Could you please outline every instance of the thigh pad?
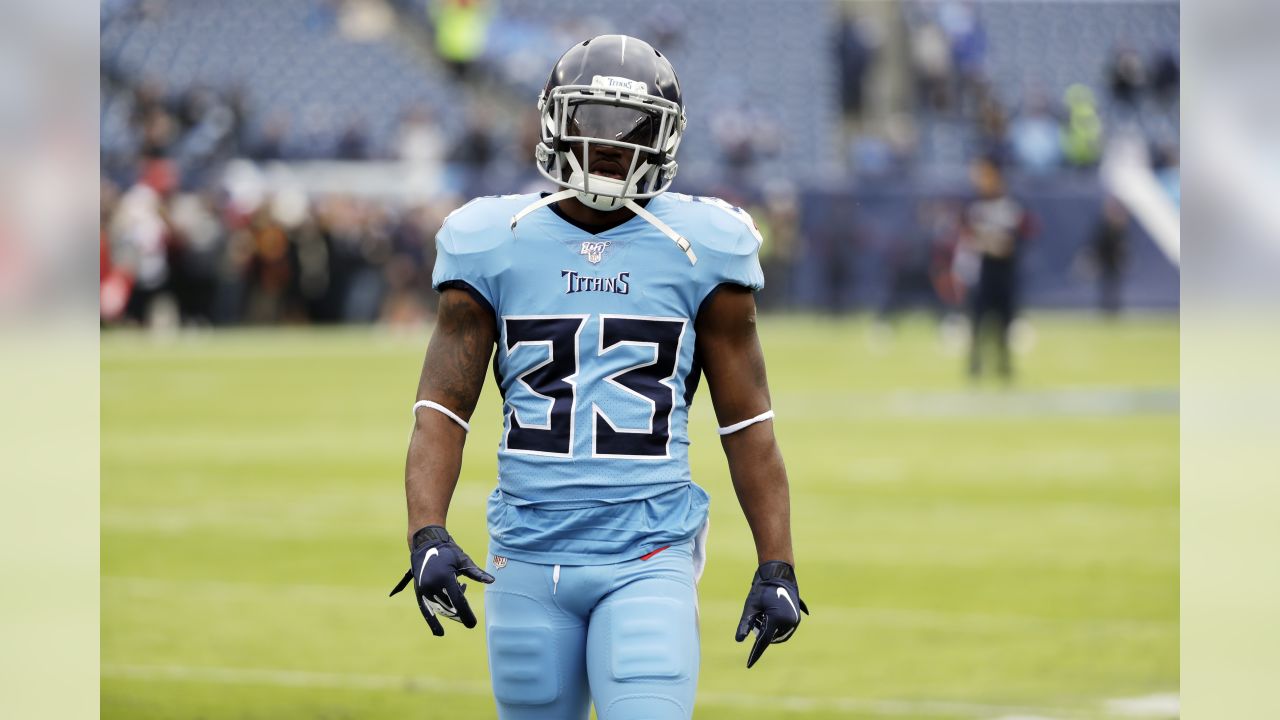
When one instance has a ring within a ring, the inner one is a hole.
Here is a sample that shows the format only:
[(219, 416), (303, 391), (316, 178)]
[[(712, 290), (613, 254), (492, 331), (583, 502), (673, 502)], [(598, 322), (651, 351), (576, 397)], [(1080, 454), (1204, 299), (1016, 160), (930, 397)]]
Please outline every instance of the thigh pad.
[(551, 703), (560, 696), (562, 684), (561, 671), (562, 659), (557, 656), (557, 644), (547, 611), (533, 599), (502, 593), (492, 593), (487, 600), (489, 613), (495, 613), (487, 628), (490, 668), (495, 697), (501, 703), (517, 705), (541, 705)]

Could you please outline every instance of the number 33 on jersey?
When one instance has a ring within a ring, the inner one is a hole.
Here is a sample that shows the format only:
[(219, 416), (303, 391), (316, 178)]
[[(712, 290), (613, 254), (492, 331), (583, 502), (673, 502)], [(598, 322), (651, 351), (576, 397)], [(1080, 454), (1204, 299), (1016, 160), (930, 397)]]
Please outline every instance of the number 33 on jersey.
[(503, 399), (504, 426), (499, 452), (499, 489), (509, 500), (621, 502), (648, 497), (689, 483), (687, 415), (701, 372), (695, 349), (695, 322), (700, 305), (723, 283), (759, 289), (764, 282), (757, 255), (761, 240), (748, 214), (717, 199), (666, 193), (652, 199), (645, 208), (693, 244), (695, 263), (647, 220), (637, 217), (597, 236), (580, 229), (546, 206), (528, 214), (512, 229), (511, 217), (539, 199), (538, 194), (480, 198), (452, 213), (439, 232), (433, 284), (437, 289), (460, 288), (491, 309), (499, 327), (495, 374)]

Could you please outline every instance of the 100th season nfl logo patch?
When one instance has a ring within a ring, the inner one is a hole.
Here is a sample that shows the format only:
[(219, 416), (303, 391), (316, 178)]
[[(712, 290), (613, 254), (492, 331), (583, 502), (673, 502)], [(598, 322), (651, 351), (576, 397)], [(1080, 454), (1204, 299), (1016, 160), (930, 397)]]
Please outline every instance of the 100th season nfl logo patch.
[(589, 262), (593, 264), (597, 264), (601, 262), (603, 258), (603, 254), (610, 244), (608, 241), (587, 241), (582, 243), (580, 254), (586, 257)]

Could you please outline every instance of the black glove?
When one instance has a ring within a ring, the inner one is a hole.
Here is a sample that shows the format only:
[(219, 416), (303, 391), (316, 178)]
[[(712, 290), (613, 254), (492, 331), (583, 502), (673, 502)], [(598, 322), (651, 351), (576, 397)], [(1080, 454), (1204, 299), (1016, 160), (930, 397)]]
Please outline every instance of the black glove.
[(735, 637), (737, 642), (743, 641), (752, 630), (758, 634), (747, 660), (747, 668), (751, 668), (761, 656), (769, 644), (786, 642), (793, 635), (801, 620), (800, 612), (809, 613), (804, 601), (800, 599), (794, 569), (790, 564), (780, 561), (770, 561), (760, 565), (754, 576), (753, 581)]
[(441, 616), (461, 623), (468, 628), (474, 628), (477, 621), (464, 596), (466, 586), (458, 582), (457, 576), (461, 575), (486, 584), (494, 583), (495, 578), (477, 566), (451, 538), (444, 527), (432, 525), (421, 528), (414, 534), (410, 569), (389, 594), (393, 596), (403, 590), (412, 580), (419, 609), (434, 635), (443, 636), (445, 631), (436, 616)]

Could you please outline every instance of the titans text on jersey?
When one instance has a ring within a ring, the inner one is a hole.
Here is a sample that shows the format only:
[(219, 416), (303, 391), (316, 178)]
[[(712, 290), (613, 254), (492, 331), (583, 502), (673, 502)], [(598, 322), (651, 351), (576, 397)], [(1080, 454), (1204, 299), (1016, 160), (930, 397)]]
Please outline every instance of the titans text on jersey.
[(629, 278), (630, 272), (621, 272), (611, 277), (601, 277), (584, 275), (574, 270), (563, 270), (561, 274), (567, 279), (564, 292), (570, 294), (577, 292), (604, 292), (622, 294), (628, 294), (630, 289)]

